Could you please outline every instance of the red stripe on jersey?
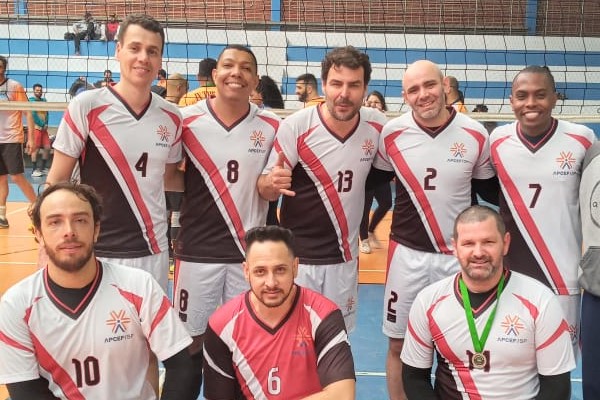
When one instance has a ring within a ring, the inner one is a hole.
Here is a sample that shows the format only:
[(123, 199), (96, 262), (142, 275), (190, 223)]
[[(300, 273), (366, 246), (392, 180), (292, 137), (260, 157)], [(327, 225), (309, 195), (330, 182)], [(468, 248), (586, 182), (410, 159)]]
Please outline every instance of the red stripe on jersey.
[(555, 332), (551, 335), (549, 339), (536, 348), (537, 351), (544, 349), (544, 348), (549, 346), (552, 344), (564, 334), (569, 332), (569, 327), (567, 322), (563, 319), (561, 323)]
[(408, 330), (411, 335), (420, 345), (429, 349), (433, 349), (433, 346), (429, 344), (428, 344), (419, 337), (416, 333), (410, 321), (408, 323)]
[(335, 188), (335, 186), (329, 174), (314, 152), (313, 153), (306, 143), (307, 138), (317, 127), (313, 128), (299, 136), (297, 145), (298, 151), (298, 156), (303, 159), (307, 166), (317, 179), (322, 186), (331, 205), (340, 230), (342, 246), (344, 254), (344, 259), (346, 262), (352, 260), (352, 253), (350, 249), (348, 224), (341, 200)]
[[(161, 109), (162, 111), (166, 113), (177, 127), (181, 127), (182, 120), (181, 120), (180, 116), (166, 109), (162, 108)], [(176, 138), (173, 142), (172, 146), (178, 143), (181, 139), (181, 134), (180, 136)]]
[(366, 122), (370, 125), (380, 134), (383, 128), (383, 125), (374, 121), (368, 121)]
[(450, 297), (450, 295), (444, 295), (434, 302), (427, 311), (427, 316), (429, 323), (430, 332), (439, 350), (441, 355), (453, 365), (465, 390), (470, 396), (470, 400), (482, 400), (469, 369), (452, 350), (445, 337), (444, 334), (433, 318), (433, 312), (438, 303)]
[(258, 115), (256, 116), (272, 126), (273, 127), (275, 132), (276, 132), (279, 126), (280, 121), (277, 120), (263, 115)]
[[(282, 153), (283, 151), (276, 137), (274, 142), (273, 145), (274, 149), (276, 150), (277, 154)], [(283, 154), (284, 158), (284, 162), (289, 168), (293, 168), (291, 166), (291, 164), (285, 155), (286, 154)]]
[(498, 147), (510, 136), (506, 136), (494, 142), (491, 147), (491, 153), (496, 165), (497, 174), (501, 183), (504, 187), (514, 206), (517, 213), (541, 257), (544, 264), (559, 295), (568, 295), (569, 293), (560, 271), (531, 215), (528, 211), (528, 207), (519, 192), (515, 184), (510, 177), (498, 152)]
[(387, 282), (387, 278), (389, 274), (389, 271), (395, 250), (398, 245), (398, 243), (397, 242), (393, 240), (389, 240), (388, 249), (388, 253), (386, 266), (385, 279), (386, 284)]
[(118, 169), (125, 181), (145, 226), (152, 253), (157, 255), (160, 251), (154, 230), (154, 226), (151, 215), (144, 201), (133, 173), (128, 163), (126, 156), (105, 125), (98, 116), (111, 105), (105, 105), (91, 110), (88, 115), (88, 121), (90, 128), (96, 135), (99, 141), (105, 148), (108, 154), (116, 165)]
[(177, 287), (178, 278), (180, 270), (180, 259), (178, 258), (174, 258), (174, 267), (173, 288), (173, 292), (172, 290), (173, 296), (173, 306), (175, 306), (175, 300), (177, 297), (176, 292), (177, 294), (178, 285)]
[(51, 374), (53, 381), (57, 384), (68, 399), (73, 400), (85, 400), (85, 398), (79, 390), (69, 375), (56, 361), (45, 348), (35, 335), (31, 334), (31, 338), (35, 349), (38, 362), (40, 366)]
[(471, 129), (463, 127), (463, 131), (464, 130), (468, 133), (477, 141), (478, 145), (478, 153), (480, 154), (482, 153), (486, 138), (484, 137), (482, 133), (476, 130)]
[(164, 296), (160, 307), (153, 320), (151, 324), (150, 331), (148, 335), (148, 338), (150, 338), (154, 330), (161, 322), (164, 318), (167, 313), (171, 308), (171, 304), (166, 296)]
[(7, 335), (0, 331), (0, 341), (1, 341), (10, 346), (18, 349), (32, 353), (34, 353), (33, 349), (31, 349), (25, 346), (11, 338), (7, 336)]
[(120, 294), (128, 301), (134, 306), (138, 314), (139, 315), (141, 311), (141, 307), (143, 302), (143, 298), (142, 297), (132, 293), (124, 290), (120, 288), (114, 284), (111, 284), (115, 287), (116, 287)]
[[(246, 247), (244, 238), (245, 234), (243, 223), (226, 183), (221, 175), (217, 166), (212, 160), (210, 156), (186, 124), (183, 130), (183, 141), (191, 153), (187, 156), (193, 156), (202, 167), (216, 189), (220, 200), (224, 203), (225, 209), (234, 228), (239, 242), (245, 251)], [(215, 203), (219, 199), (214, 199)]]
[(424, 214), (425, 218), (439, 251), (445, 254), (453, 254), (447, 245), (444, 236), (430, 204), (422, 186), (410, 169), (394, 140), (407, 129), (404, 129), (393, 132), (385, 138), (385, 147), (390, 158), (396, 166), (398, 172), (400, 173), (414, 193), (417, 201)]
[(537, 318), (539, 314), (539, 312), (538, 308), (527, 299), (521, 296), (514, 294), (513, 294), (516, 298), (520, 300), (523, 305), (527, 308), (534, 321), (537, 321)]
[(68, 108), (64, 115), (64, 119), (67, 124), (73, 133), (83, 142), (85, 142), (85, 140), (83, 136), (74, 122), (71, 117)]
[(593, 144), (587, 138), (576, 134), (566, 133), (566, 135), (572, 138), (581, 143), (583, 147), (587, 150)]

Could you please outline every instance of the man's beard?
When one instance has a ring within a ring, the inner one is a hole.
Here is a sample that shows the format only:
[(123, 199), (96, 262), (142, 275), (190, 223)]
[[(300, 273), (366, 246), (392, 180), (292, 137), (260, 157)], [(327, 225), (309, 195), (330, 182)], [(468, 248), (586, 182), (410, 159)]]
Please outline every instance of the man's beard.
[(51, 249), (47, 246), (44, 247), (48, 256), (53, 265), (64, 271), (69, 272), (76, 272), (82, 269), (85, 265), (91, 258), (93, 254), (93, 248), (94, 247), (90, 246), (85, 253), (75, 258), (61, 259), (53, 249)]

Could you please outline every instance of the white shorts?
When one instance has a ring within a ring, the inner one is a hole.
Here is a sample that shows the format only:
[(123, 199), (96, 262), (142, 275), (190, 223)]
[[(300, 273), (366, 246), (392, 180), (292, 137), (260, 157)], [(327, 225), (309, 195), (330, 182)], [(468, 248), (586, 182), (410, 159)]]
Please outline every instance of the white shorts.
[(427, 286), (442, 279), (457, 273), (460, 269), (459, 263), (455, 256), (437, 253), (425, 252), (409, 248), (390, 239), (388, 254), (388, 268), (384, 293), (383, 316), (383, 333), (390, 338), (402, 339), (405, 337), (410, 309), (418, 293)]
[(358, 296), (358, 258), (349, 262), (337, 264), (315, 265), (300, 264), (298, 270), (298, 275), (295, 281), (298, 285), (311, 289), (322, 294), (337, 304), (343, 315), (348, 333), (354, 330), (356, 323), (356, 315)]
[(198, 263), (176, 260), (175, 269), (173, 299), (174, 307), (191, 336), (199, 336), (205, 332), (209, 318), (219, 306), (249, 289), (249, 285), (244, 278), (242, 263)]
[(135, 258), (116, 258), (98, 257), (99, 261), (120, 265), (141, 269), (149, 272), (160, 285), (164, 292), (167, 293), (169, 269), (169, 255), (167, 251), (156, 254)]
[(572, 342), (575, 359), (577, 360), (579, 355), (580, 323), (579, 325), (581, 302), (581, 297), (580, 293), (575, 295), (561, 295), (557, 296), (558, 299), (564, 314), (565, 319), (569, 327), (569, 333), (570, 333)]

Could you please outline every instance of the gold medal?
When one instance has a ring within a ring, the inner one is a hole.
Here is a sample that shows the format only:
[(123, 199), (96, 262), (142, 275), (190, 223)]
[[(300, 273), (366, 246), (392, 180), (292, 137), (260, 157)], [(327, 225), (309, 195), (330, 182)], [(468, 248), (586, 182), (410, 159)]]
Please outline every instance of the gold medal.
[(473, 367), (479, 369), (483, 369), (485, 368), (487, 364), (487, 360), (486, 356), (482, 353), (477, 352), (473, 354), (472, 359), (472, 363)]

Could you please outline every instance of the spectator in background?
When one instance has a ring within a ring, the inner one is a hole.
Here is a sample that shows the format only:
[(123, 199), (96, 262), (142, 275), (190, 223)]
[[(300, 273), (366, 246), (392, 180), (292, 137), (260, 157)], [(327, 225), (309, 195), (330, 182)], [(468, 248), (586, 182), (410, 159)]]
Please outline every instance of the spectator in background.
[(464, 105), (464, 97), (463, 93), (459, 89), (459, 84), (457, 80), (454, 76), (447, 76), (446, 79), (448, 84), (444, 86), (445, 90), (446, 100), (446, 105), (451, 106), (456, 109), (457, 112), (466, 113), (468, 112), (467, 108)]
[[(359, 234), (361, 243), (360, 248), (361, 253), (370, 254), (373, 248), (383, 248), (374, 233), (375, 229), (384, 217), (392, 205), (392, 199), (391, 186), (388, 181), (377, 186), (374, 190), (367, 190), (365, 193), (365, 202), (363, 215), (359, 230)], [(383, 112), (387, 112), (387, 106), (383, 94), (378, 91), (372, 91), (366, 98), (364, 104), (367, 107), (375, 108)], [(370, 224), (369, 221), (370, 212), (374, 197), (377, 201), (378, 206), (374, 212)]]
[(263, 75), (260, 79), (257, 88), (251, 93), (250, 101), (257, 105), (260, 108), (285, 109), (284, 101), (280, 90), (275, 81), (269, 75)]
[(164, 98), (165, 98), (167, 89), (167, 74), (165, 70), (163, 69), (158, 70), (157, 79), (158, 80), (157, 84), (151, 87), (151, 91), (155, 93)]
[[(28, 129), (27, 152), (32, 155), (36, 150), (33, 131), (34, 123), (31, 112), (16, 110), (0, 111), (0, 229), (8, 228), (9, 224), (6, 215), (6, 201), (9, 193), (8, 176), (14, 181), (32, 204), (36, 200), (36, 195), (31, 185), (24, 176), (24, 163), (22, 145), (24, 138), (24, 131), (22, 121), (24, 113), (26, 117)], [(28, 101), (24, 88), (20, 83), (5, 76), (8, 65), (8, 59), (0, 55), (0, 101)]]
[(178, 73), (170, 75), (167, 80), (166, 93), (165, 99), (171, 103), (178, 104), (180, 100), (185, 94), (188, 91), (189, 87), (187, 79), (182, 75)]
[[(48, 134), (48, 111), (32, 111), (32, 114), (35, 126), (34, 137), (35, 143), (35, 147), (42, 150), (42, 154), (41, 165), (38, 165), (37, 151), (31, 154), (31, 159), (33, 168), (32, 177), (40, 177), (48, 173), (48, 161), (50, 149), (50, 140)], [(37, 82), (33, 87), (34, 96), (30, 97), (28, 101), (37, 102), (46, 102), (46, 100), (43, 96), (43, 86)]]
[(88, 90), (94, 89), (94, 86), (90, 84), (87, 82), (87, 78), (84, 76), (79, 76), (72, 84), (70, 87), (68, 92), (71, 98), (73, 98), (82, 92)]
[[(487, 131), (491, 134), (491, 133), (498, 125), (499, 124), (495, 121), (482, 121), (483, 124)], [(473, 110), (472, 112), (478, 112), (487, 113), (488, 111), (488, 107), (484, 104), (477, 104)]]
[(299, 101), (304, 103), (304, 107), (307, 107), (320, 104), (326, 101), (323, 97), (319, 96), (317, 79), (313, 74), (307, 73), (297, 77), (296, 82), (296, 91), (295, 93), (298, 97)]
[(104, 33), (105, 35), (105, 40), (108, 41), (112, 41), (116, 40), (119, 27), (119, 22), (115, 14), (112, 14), (109, 18), (109, 19), (105, 25)]
[(199, 70), (197, 75), (197, 79), (199, 83), (199, 88), (185, 94), (182, 98), (179, 103), (180, 106), (186, 106), (194, 104), (199, 101), (209, 98), (215, 97), (217, 90), (212, 77), (212, 72), (216, 67), (217, 61), (212, 58), (205, 58), (199, 62)]
[[(275, 81), (269, 75), (263, 75), (260, 79), (257, 88), (252, 93), (249, 100), (260, 108), (271, 109), (284, 109), (284, 101), (281, 93)], [(274, 201), (270, 201), (267, 216), (267, 225), (278, 225), (279, 223), (277, 213), (278, 200)]]
[(98, 88), (103, 87), (110, 83), (115, 82), (112, 78), (112, 70), (108, 69), (104, 71), (104, 75), (103, 79), (98, 81), (94, 83), (94, 87)]
[(92, 16), (91, 12), (86, 12), (83, 19), (73, 24), (74, 41), (75, 51), (75, 55), (80, 55), (80, 42), (82, 39), (89, 40), (94, 40), (99, 38), (96, 35), (95, 23)]

